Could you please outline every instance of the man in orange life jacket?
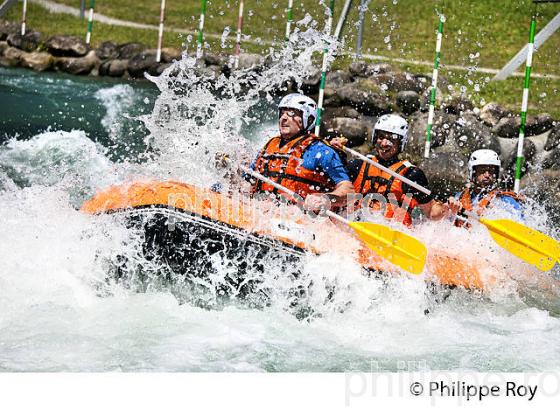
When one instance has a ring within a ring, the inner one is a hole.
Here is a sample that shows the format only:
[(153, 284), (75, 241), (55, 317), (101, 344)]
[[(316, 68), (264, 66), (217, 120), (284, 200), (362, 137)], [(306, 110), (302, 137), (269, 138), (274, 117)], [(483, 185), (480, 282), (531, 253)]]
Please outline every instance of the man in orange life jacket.
[[(383, 207), (379, 202), (385, 202), (385, 217), (400, 221), (406, 225), (411, 225), (412, 221), (411, 213), (416, 208), (420, 209), (427, 218), (433, 220), (439, 220), (451, 213), (448, 206), (437, 201), (431, 196), (420, 192), (398, 179), (361, 160), (357, 159), (349, 162), (348, 166), (349, 174), (353, 181), (355, 192), (363, 195), (366, 201), (369, 195), (373, 200), (368, 202), (373, 209), (379, 209)], [(371, 142), (375, 149), (375, 156), (369, 155), (368, 157), (384, 166), (422, 186), (427, 187), (428, 181), (423, 171), (405, 160), (399, 160), (399, 155), (404, 149), (408, 140), (408, 122), (400, 116), (395, 114), (388, 114), (380, 117), (374, 127)], [(348, 141), (344, 138), (337, 138), (330, 142), (334, 147), (339, 147)], [(385, 201), (377, 201), (376, 197)]]
[[(470, 184), (464, 190), (449, 198), (448, 203), (455, 213), (459, 212), (463, 209), (475, 212), (481, 215), (488, 208), (498, 204), (508, 210), (521, 214), (520, 198), (513, 192), (500, 190), (498, 186), (501, 165), (501, 161), (498, 155), (495, 151), (487, 149), (480, 149), (472, 153), (468, 163)], [(458, 219), (455, 222), (456, 226), (463, 226), (463, 222)]]
[[(354, 193), (353, 186), (342, 161), (335, 149), (310, 132), (315, 123), (317, 115), (317, 105), (311, 98), (297, 93), (284, 96), (279, 105), (279, 127), (280, 135), (274, 137), (267, 142), (251, 165), (252, 169), (264, 176), (271, 179), (299, 195), (305, 202), (305, 208), (311, 210), (340, 206), (346, 204), (346, 195)], [(258, 180), (251, 179), (253, 193), (269, 192), (279, 194), (278, 190), (269, 184)]]

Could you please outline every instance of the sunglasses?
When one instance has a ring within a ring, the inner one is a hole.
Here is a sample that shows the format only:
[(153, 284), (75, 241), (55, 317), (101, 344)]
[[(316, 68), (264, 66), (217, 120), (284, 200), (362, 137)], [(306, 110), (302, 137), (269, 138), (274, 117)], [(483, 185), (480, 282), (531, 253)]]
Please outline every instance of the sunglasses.
[(397, 134), (392, 133), (385, 131), (380, 131), (380, 130), (375, 132), (375, 140), (378, 141), (383, 139), (387, 139), (392, 142), (399, 142), (401, 138), (401, 136)]
[(279, 118), (286, 114), (289, 116), (287, 117), (293, 118), (297, 116), (297, 117), (301, 117), (302, 116), (300, 112), (298, 110), (290, 109), (281, 109), (279, 112)]

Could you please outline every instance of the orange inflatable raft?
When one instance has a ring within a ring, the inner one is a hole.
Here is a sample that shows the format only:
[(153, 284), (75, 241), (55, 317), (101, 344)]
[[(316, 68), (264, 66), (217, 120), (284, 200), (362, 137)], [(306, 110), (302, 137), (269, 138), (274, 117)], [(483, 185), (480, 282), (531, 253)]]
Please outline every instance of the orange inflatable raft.
[[(145, 241), (153, 249), (163, 254), (163, 260), (181, 270), (195, 270), (204, 269), (203, 262), (196, 259), (192, 252), (203, 250), (206, 255), (229, 249), (242, 259), (244, 254), (257, 252), (257, 259), (270, 250), (291, 259), (298, 259), (310, 253), (341, 252), (352, 255), (365, 269), (386, 272), (402, 273), (359, 242), (352, 233), (335, 225), (326, 218), (311, 219), (292, 206), (277, 206), (269, 202), (255, 200), (242, 196), (233, 196), (217, 193), (210, 190), (179, 182), (143, 181), (109, 187), (84, 203), (80, 211), (91, 214), (122, 213), (145, 229)], [(464, 259), (436, 249), (429, 249), (424, 277), (428, 280), (451, 286), (459, 286), (472, 289), (484, 289), (485, 283), (478, 266)]]

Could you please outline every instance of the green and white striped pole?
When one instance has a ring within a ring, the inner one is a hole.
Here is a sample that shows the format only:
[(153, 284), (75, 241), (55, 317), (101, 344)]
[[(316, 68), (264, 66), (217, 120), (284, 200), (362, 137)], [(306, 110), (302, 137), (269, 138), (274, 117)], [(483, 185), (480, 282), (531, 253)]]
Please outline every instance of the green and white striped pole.
[(89, 14), (87, 31), (86, 38), (86, 44), (90, 45), (92, 31), (93, 27), (94, 4), (94, 0), (90, 0), (90, 9)]
[(25, 35), (26, 31), (26, 23), (27, 5), (27, 0), (23, 0), (22, 22), (21, 25), (21, 34), (22, 36)]
[(197, 59), (202, 57), (203, 50), (203, 33), (205, 20), (206, 6), (207, 0), (201, 0), (201, 10), (197, 40)]
[(165, 0), (161, 0), (160, 13), (160, 19), (158, 35), (158, 41), (157, 48), (156, 61), (159, 63), (161, 60), (161, 54), (163, 39), (164, 24), (165, 14)]
[(236, 44), (235, 54), (234, 67), (237, 69), (239, 66), (239, 58), (241, 50), (241, 38), (243, 22), (244, 0), (240, 0), (239, 12), (238, 17), (237, 33)]
[(439, 68), (440, 56), (443, 33), (443, 29), (445, 18), (443, 14), (440, 17), (439, 21), (436, 45), (436, 51), (435, 55), (431, 89), (430, 93), (429, 110), (427, 127), (426, 132), (426, 138), (424, 156), (425, 158), (429, 158), (430, 154), (432, 131), (435, 107), (437, 88), (437, 84)]
[(287, 19), (285, 37), (285, 43), (288, 43), (291, 29), (291, 25), (293, 20), (292, 7), (293, 9), (293, 0), (289, 0), (288, 2), (287, 15)]
[(514, 189), (515, 193), (519, 193), (520, 187), (521, 173), (524, 160), (523, 150), (528, 103), (530, 79), (531, 70), (534, 47), (534, 41), (536, 25), (536, 10), (532, 16), (530, 27), (530, 31), (526, 62), (523, 95), (520, 115), (521, 119), (518, 142), (516, 163)]
[(328, 57), (329, 47), (328, 38), (330, 37), (331, 33), (334, 11), (335, 0), (330, 0), (329, 15), (327, 21), (325, 33), (327, 37), (325, 41), (325, 46), (323, 50), (323, 57), (321, 79), (319, 93), (317, 113), (316, 123), (315, 130), (315, 135), (319, 136), (320, 130), (321, 117), (323, 108), (324, 92), (326, 77)]

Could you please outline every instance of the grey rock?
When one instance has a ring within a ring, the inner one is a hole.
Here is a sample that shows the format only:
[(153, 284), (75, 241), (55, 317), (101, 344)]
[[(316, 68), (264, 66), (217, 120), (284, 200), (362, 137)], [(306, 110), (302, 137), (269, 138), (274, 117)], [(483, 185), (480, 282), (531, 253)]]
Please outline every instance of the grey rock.
[(60, 71), (66, 72), (70, 74), (79, 75), (86, 75), (90, 74), (95, 67), (99, 64), (99, 60), (96, 56), (94, 51), (92, 51), (83, 57), (61, 57), (55, 60), (55, 68)]
[(10, 34), (15, 33), (20, 33), (21, 29), (20, 25), (14, 22), (0, 19), (0, 41), (5, 41)]
[(360, 113), (352, 107), (343, 106), (341, 107), (325, 107), (322, 114), (322, 119), (326, 121), (337, 117), (341, 117), (352, 118), (357, 119), (361, 117)]
[(41, 33), (34, 31), (29, 31), (23, 36), (19, 33), (13, 33), (7, 36), (7, 41), (10, 46), (18, 48), (27, 52), (33, 51), (37, 49), (40, 43), (41, 39)]
[(144, 45), (139, 43), (135, 43), (131, 42), (132, 43), (127, 43), (117, 46), (118, 55), (118, 59), (125, 60), (129, 60), (146, 50), (147, 47)]
[(104, 62), (103, 60), (99, 67), (98, 74), (100, 76), (106, 76), (110, 75), (108, 73), (109, 67), (111, 63), (114, 60), (105, 60)]
[(541, 163), (542, 168), (545, 169), (549, 169), (560, 170), (560, 146), (557, 146), (557, 147), (547, 153), (547, 154), (543, 159)]
[(128, 60), (115, 59), (109, 60), (102, 63), (99, 70), (99, 74), (114, 77), (122, 77), (125, 75), (128, 65)]
[(369, 80), (361, 80), (356, 82), (348, 84), (336, 89), (336, 94), (340, 105), (350, 106), (359, 112), (366, 115), (380, 115), (391, 112), (393, 111), (393, 107), (389, 98), (383, 92), (376, 92), (377, 86)]
[(255, 54), (241, 53), (239, 56), (239, 63), (238, 68), (241, 69), (248, 69), (255, 68), (264, 64), (264, 58), (260, 55), (259, 54)]
[(381, 74), (385, 74), (393, 71), (393, 67), (386, 63), (378, 63), (368, 64), (363, 61), (357, 61), (350, 64), (349, 68), (349, 72), (352, 76), (356, 77), (365, 78), (372, 76)]
[(173, 61), (177, 61), (181, 60), (182, 56), (182, 54), (181, 50), (173, 48), (162, 48), (161, 61), (165, 63), (172, 63)]
[(341, 117), (338, 117), (326, 122), (327, 134), (329, 137), (336, 136), (344, 136), (349, 140), (348, 145), (350, 147), (358, 146), (363, 144), (371, 133), (372, 125), (366, 121), (358, 119)]
[[(553, 128), (554, 124), (552, 117), (548, 114), (540, 114), (536, 116), (528, 116), (526, 121), (525, 136), (531, 136), (541, 134)], [(521, 124), (521, 120), (519, 116), (513, 117), (505, 117), (500, 119), (497, 125), (493, 127), (492, 131), (501, 138), (517, 138), (519, 134), (519, 129)]]
[[(517, 140), (506, 138), (500, 138), (499, 140), (501, 147), (502, 168), (503, 172), (502, 179), (509, 185), (513, 184), (515, 172), (515, 167), (517, 156)], [(526, 174), (528, 170), (532, 169), (536, 165), (537, 153), (537, 149), (535, 143), (529, 139), (524, 139), (523, 149), (524, 163), (522, 169), (522, 175)]]
[(151, 68), (153, 69), (150, 72), (150, 74), (157, 76), (161, 75), (165, 70), (171, 66), (172, 66), (172, 63), (161, 63)]
[(217, 67), (220, 68), (217, 66), (209, 66), (207, 67), (197, 67), (195, 70), (196, 76), (205, 79), (215, 79), (217, 75)]
[[(411, 157), (419, 159), (423, 155), (426, 138), (426, 134), (428, 113), (416, 112), (408, 119), (409, 123), (409, 141), (405, 150)], [(434, 149), (445, 145), (450, 138), (453, 129), (458, 118), (457, 116), (445, 113), (441, 111), (436, 111), (431, 135), (431, 148)], [(453, 146), (453, 150), (457, 151), (457, 147)]]
[(303, 93), (307, 95), (318, 94), (321, 77), (321, 72), (319, 69), (315, 69), (309, 77), (305, 78), (302, 82), (301, 88)]
[(21, 61), (21, 58), (24, 52), (17, 48), (8, 46), (4, 51), (0, 59), (0, 65), (7, 67), (15, 67), (19, 65)]
[(157, 66), (156, 59), (156, 52), (153, 50), (146, 50), (135, 56), (131, 59), (128, 62), (127, 70), (131, 77), (136, 78), (143, 78), (145, 73), (151, 73), (152, 67)]
[(329, 85), (329, 87), (336, 88), (340, 87), (344, 85), (352, 82), (352, 78), (350, 74), (343, 70), (337, 70), (332, 72), (328, 72), (325, 79), (325, 83)]
[(7, 42), (8, 41), (0, 41), (0, 56), (3, 55), (4, 52), (9, 46)]
[(30, 68), (36, 71), (44, 71), (49, 69), (52, 67), (54, 60), (50, 54), (46, 52), (33, 52), (31, 53), (23, 53), (21, 57), (21, 66), (25, 68)]
[(549, 135), (548, 135), (544, 148), (547, 152), (555, 148), (560, 146), (560, 123), (556, 123), (556, 124)]
[(391, 73), (375, 75), (368, 77), (385, 90), (392, 92), (397, 92), (410, 90), (420, 93), (424, 92), (428, 86), (428, 85), (421, 81), (412, 74), (407, 72), (402, 73)]
[(394, 71), (392, 66), (390, 64), (386, 63), (373, 63), (368, 66), (368, 74), (369, 76), (382, 74), (386, 74)]
[(464, 114), (458, 118), (452, 128), (453, 136), (456, 144), (464, 155), (469, 155), (474, 151), (480, 149), (491, 149), (500, 154), (501, 148), (499, 141), (494, 134), (492, 134), (491, 129), (478, 121), (477, 117), (472, 113), (470, 114)]
[(459, 152), (441, 152), (439, 153), (432, 153), (431, 157), (427, 159), (424, 158), (417, 164), (425, 173), (429, 182), (429, 187), (439, 198), (443, 200), (461, 190), (467, 181), (468, 175), (467, 166), (468, 158)]
[(361, 77), (365, 78), (371, 75), (370, 71), (368, 69), (368, 64), (363, 61), (354, 61), (356, 62), (352, 62), (349, 66), (349, 72), (352, 76), (357, 77)]
[(459, 96), (454, 96), (444, 102), (442, 109), (446, 112), (450, 114), (460, 115), (466, 111), (472, 111), (475, 105), (466, 97), (462, 95), (457, 95)]
[(106, 41), (102, 43), (101, 43), (99, 47), (95, 50), (97, 57), (101, 59), (101, 60), (116, 59), (118, 56), (118, 52), (117, 45), (114, 43), (110, 41)]
[[(206, 65), (208, 66), (210, 65), (225, 66), (228, 60), (227, 56), (220, 55), (211, 53), (210, 52), (206, 52), (203, 57)], [(171, 62), (171, 59), (170, 61), (167, 62)]]
[(53, 56), (70, 57), (79, 57), (84, 56), (89, 52), (89, 47), (82, 38), (73, 36), (63, 36), (51, 36), (45, 43), (45, 47)]
[(419, 110), (420, 106), (420, 96), (417, 92), (413, 91), (401, 91), (397, 94), (396, 101), (397, 105), (405, 115), (409, 115)]
[(499, 104), (494, 102), (490, 102), (484, 106), (481, 110), (479, 114), (479, 118), (487, 125), (493, 127), (497, 125), (500, 120), (505, 117), (512, 116), (512, 112), (499, 105)]

